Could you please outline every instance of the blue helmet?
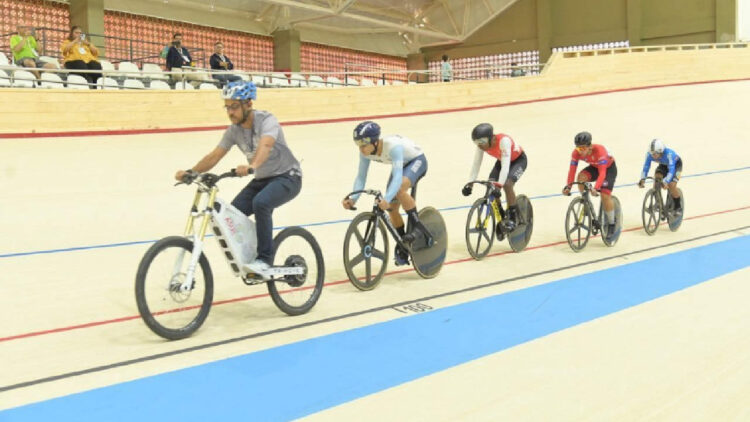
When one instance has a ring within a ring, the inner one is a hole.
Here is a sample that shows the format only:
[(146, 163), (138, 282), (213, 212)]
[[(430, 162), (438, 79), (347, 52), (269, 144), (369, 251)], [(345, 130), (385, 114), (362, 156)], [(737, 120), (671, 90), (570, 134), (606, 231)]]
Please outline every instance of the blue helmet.
[(222, 99), (229, 100), (240, 100), (238, 101), (255, 100), (257, 97), (257, 86), (251, 81), (234, 81), (236, 82), (231, 82), (224, 87), (221, 94)]
[(381, 131), (380, 126), (376, 123), (372, 121), (365, 121), (358, 124), (354, 130), (353, 135), (353, 140), (359, 144), (363, 144), (367, 143), (374, 144), (380, 137)]

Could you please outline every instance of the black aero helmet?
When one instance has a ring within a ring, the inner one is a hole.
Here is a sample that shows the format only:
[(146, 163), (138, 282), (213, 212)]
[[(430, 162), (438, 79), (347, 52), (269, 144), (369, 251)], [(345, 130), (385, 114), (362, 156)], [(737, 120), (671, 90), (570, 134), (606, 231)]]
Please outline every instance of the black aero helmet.
[(577, 134), (574, 139), (574, 142), (576, 146), (590, 146), (592, 142), (592, 136), (589, 132), (585, 131), (584, 131)]
[(356, 126), (353, 133), (353, 140), (359, 144), (375, 143), (380, 137), (381, 130), (379, 125), (372, 121), (363, 121)]
[(494, 136), (494, 130), (492, 125), (488, 123), (479, 123), (472, 131), (472, 139), (475, 143), (479, 144), (483, 143), (490, 144), (492, 139)]

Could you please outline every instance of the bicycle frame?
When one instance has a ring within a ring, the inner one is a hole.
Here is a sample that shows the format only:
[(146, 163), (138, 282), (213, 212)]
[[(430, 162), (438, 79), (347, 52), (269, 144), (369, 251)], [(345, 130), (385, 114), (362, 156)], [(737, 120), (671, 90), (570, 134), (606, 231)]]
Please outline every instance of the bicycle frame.
[[(375, 196), (375, 201), (372, 212), (376, 217), (376, 221), (380, 220), (383, 222), (386, 228), (398, 245), (406, 249), (410, 248), (405, 244), (393, 225), (389, 214), (378, 206), (378, 200), (382, 199), (382, 195), (380, 191), (374, 190), (362, 190), (351, 192), (347, 197), (348, 199), (351, 195), (361, 193), (369, 194)], [(365, 231), (366, 235), (366, 240), (368, 243), (374, 239), (370, 238), (375, 235), (375, 228), (377, 227), (377, 223), (373, 224), (373, 222), (369, 221)], [(351, 209), (356, 211), (356, 206)], [(408, 220), (406, 224), (408, 225)]]
[(654, 177), (647, 177), (643, 180), (650, 180), (654, 181), (654, 186), (653, 188), (657, 197), (657, 200), (659, 208), (660, 215), (665, 215), (666, 207), (664, 199), (661, 192), (662, 188), (663, 179), (658, 179)]
[[(505, 210), (502, 206), (501, 199), (501, 192), (498, 190), (496, 198), (494, 195), (493, 188), (494, 186), (491, 181), (473, 181), (468, 184), (478, 184), (483, 185), (486, 189), (484, 196), (485, 200), (489, 201), (490, 205), (492, 209), (497, 223), (502, 222), (506, 214)], [(485, 222), (485, 227), (486, 229), (487, 220)]]
[(584, 189), (581, 193), (583, 199), (585, 204), (577, 218), (577, 223), (582, 225), (584, 217), (588, 214), (591, 219), (592, 224), (593, 228), (593, 234), (596, 235), (601, 229), (599, 217), (594, 210), (594, 206), (590, 195), (591, 185), (587, 182), (574, 182), (570, 185), (580, 185), (584, 187)]
[[(198, 186), (188, 218), (184, 236), (193, 241), (193, 249), (185, 280), (179, 288), (183, 291), (188, 291), (192, 288), (191, 281), (201, 256), (209, 223), (213, 226), (214, 233), (224, 253), (224, 257), (234, 274), (250, 285), (267, 282), (261, 278), (248, 277), (242, 269), (245, 264), (249, 264), (256, 254), (254, 225), (244, 228), (245, 223), (229, 222), (235, 226), (225, 227), (224, 219), (216, 221), (225, 211), (231, 206), (217, 198), (218, 188), (215, 183), (226, 177), (235, 177), (235, 173), (230, 172), (217, 176), (213, 175), (207, 180), (198, 179), (194, 181)], [(299, 275), (303, 274), (303, 268), (280, 266), (271, 268), (272, 278), (276, 276)], [(195, 218), (203, 216), (199, 230), (195, 232)], [(254, 239), (241, 238), (238, 240), (232, 237), (238, 233), (248, 235)], [(201, 211), (201, 204), (204, 194), (208, 195)], [(179, 256), (175, 266), (181, 265), (183, 257)], [(217, 210), (217, 204), (223, 207)], [(249, 219), (246, 223), (253, 224)]]

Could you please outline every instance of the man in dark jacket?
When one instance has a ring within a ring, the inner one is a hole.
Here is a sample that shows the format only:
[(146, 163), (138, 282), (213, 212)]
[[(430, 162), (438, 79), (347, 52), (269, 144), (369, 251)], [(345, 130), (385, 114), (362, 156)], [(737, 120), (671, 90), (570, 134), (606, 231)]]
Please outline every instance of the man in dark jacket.
[[(224, 46), (222, 42), (219, 41), (215, 43), (215, 52), (210, 58), (210, 66), (213, 71), (225, 72), (233, 70), (234, 66), (230, 59), (224, 54)], [(217, 80), (223, 85), (225, 85), (229, 82), (240, 80), (241, 78), (237, 75), (229, 73), (212, 73), (212, 77)]]

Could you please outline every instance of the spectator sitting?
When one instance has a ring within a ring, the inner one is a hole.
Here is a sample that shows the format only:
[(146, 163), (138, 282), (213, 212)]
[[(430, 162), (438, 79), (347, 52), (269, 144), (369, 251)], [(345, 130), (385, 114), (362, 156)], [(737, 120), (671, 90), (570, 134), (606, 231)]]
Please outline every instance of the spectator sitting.
[[(72, 26), (68, 38), (63, 41), (61, 49), (65, 68), (73, 70), (102, 70), (101, 64), (96, 60), (98, 57), (98, 49), (88, 41), (80, 26)], [(103, 75), (100, 73), (76, 73), (87, 79), (91, 89), (97, 88), (93, 85)]]
[(512, 62), (511, 65), (512, 69), (511, 73), (511, 77), (516, 77), (525, 76), (526, 73), (524, 69), (517, 67), (517, 62)]
[[(182, 46), (182, 35), (176, 32), (173, 36), (173, 41), (168, 53), (166, 61), (166, 67), (168, 71), (172, 71), (175, 69), (180, 69), (183, 67), (194, 67), (195, 65), (189, 53), (188, 49)], [(182, 81), (183, 77), (188, 80), (196, 80), (200, 81), (205, 79), (203, 74), (192, 73), (177, 74), (173, 74), (172, 77), (174, 81)]]
[[(234, 69), (234, 66), (230, 59), (223, 54), (224, 48), (223, 43), (219, 41), (215, 43), (215, 53), (210, 58), (210, 66), (212, 70), (223, 71), (229, 71)], [(237, 75), (226, 73), (213, 73), (212, 77), (217, 80), (223, 85), (225, 85), (229, 82), (240, 80), (242, 79)]]
[[(37, 68), (56, 69), (55, 65), (51, 63), (46, 63), (40, 60), (37, 50), (37, 43), (32, 33), (31, 27), (24, 25), (18, 25), (18, 34), (11, 36), (10, 41), (10, 47), (13, 55), (14, 61), (19, 66), (31, 68)], [(33, 70), (31, 72), (35, 74), (39, 79), (39, 71)]]

